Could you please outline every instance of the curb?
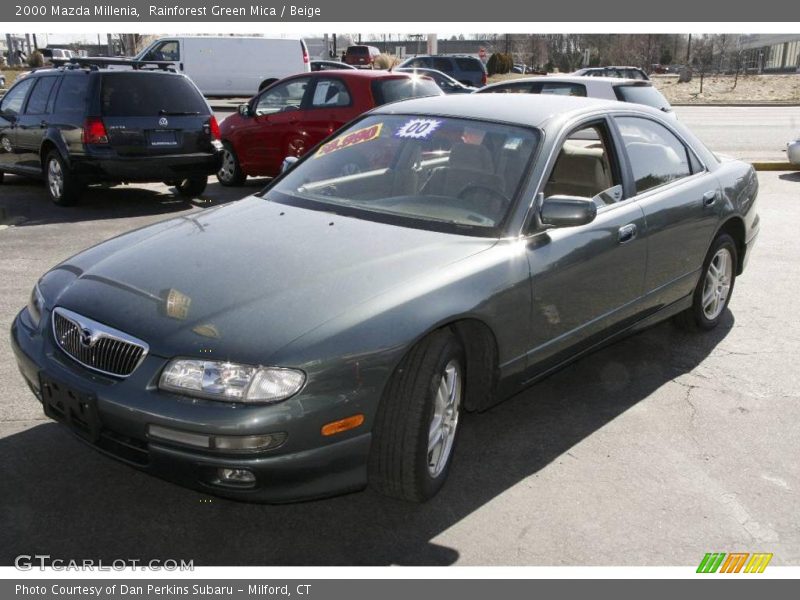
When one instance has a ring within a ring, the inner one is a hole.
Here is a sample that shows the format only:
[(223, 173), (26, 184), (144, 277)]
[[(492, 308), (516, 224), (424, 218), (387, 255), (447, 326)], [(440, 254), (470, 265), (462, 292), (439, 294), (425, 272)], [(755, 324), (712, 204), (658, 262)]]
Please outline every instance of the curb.
[(784, 161), (752, 161), (751, 164), (756, 171), (796, 171), (800, 170), (800, 165), (794, 165), (791, 163)]

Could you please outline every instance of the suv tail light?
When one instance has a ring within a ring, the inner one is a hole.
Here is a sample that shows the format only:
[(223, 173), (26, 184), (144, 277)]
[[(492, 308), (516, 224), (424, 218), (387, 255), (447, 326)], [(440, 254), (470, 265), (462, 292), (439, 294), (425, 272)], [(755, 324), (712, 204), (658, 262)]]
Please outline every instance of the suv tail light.
[(487, 74), (486, 72), (483, 72), (482, 76), (481, 81), (483, 85), (486, 85), (488, 81)]
[(303, 60), (304, 64), (309, 64), (309, 56), (308, 51), (306, 46), (302, 41), (301, 44), (303, 55)]
[(108, 144), (109, 142), (105, 126), (101, 118), (97, 117), (88, 117), (84, 122), (82, 137), (82, 142), (85, 144)]
[(221, 134), (219, 126), (215, 116), (212, 115), (210, 119), (209, 124), (210, 132), (212, 139), (217, 140), (221, 140)]

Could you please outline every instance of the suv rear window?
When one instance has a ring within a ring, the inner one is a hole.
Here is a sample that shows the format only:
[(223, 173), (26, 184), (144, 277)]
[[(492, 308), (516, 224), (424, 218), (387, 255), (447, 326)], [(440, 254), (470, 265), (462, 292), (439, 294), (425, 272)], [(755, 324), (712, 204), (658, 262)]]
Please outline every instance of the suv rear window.
[(346, 54), (355, 55), (368, 55), (368, 50), (367, 46), (352, 46), (347, 49)]
[(440, 89), (432, 79), (424, 78), (391, 78), (389, 79), (379, 79), (372, 82), (372, 93), (377, 106), (391, 102), (406, 99), (428, 96), (441, 95), (442, 93)]
[(123, 73), (107, 73), (103, 75), (101, 94), (101, 113), (106, 116), (152, 116), (160, 114), (209, 114), (209, 109), (204, 99), (190, 81), (183, 76), (158, 73), (127, 72)]
[(670, 110), (671, 106), (664, 96), (652, 85), (620, 85), (614, 87), (617, 98), (622, 101), (641, 104), (664, 110)]
[(482, 64), (479, 59), (467, 58), (455, 58), (456, 62), (460, 70), (464, 71), (473, 72), (482, 72), (483, 68)]

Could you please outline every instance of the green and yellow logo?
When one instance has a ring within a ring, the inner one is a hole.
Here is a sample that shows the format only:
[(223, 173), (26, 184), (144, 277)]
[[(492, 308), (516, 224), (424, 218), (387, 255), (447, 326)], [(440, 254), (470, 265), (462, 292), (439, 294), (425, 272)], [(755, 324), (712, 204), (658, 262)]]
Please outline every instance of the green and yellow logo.
[(763, 573), (773, 556), (773, 553), (706, 553), (695, 572), (700, 573), (737, 573), (741, 572), (748, 573)]

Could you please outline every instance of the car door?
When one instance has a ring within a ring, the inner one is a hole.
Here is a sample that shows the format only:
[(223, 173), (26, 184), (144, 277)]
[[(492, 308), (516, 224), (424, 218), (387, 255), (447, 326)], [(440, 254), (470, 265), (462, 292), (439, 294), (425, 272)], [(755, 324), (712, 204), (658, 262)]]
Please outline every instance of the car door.
[(41, 171), (41, 160), (39, 153), (42, 143), (50, 125), (49, 118), (52, 113), (53, 103), (57, 84), (61, 77), (60, 75), (37, 77), (28, 98), (23, 113), (19, 118), (17, 130), (18, 168), (37, 172)]
[(299, 128), (311, 77), (306, 76), (287, 79), (273, 84), (256, 97), (250, 104), (250, 115), (239, 131), (240, 144), (237, 150), (243, 167), (248, 173), (273, 176), (278, 174), (283, 160), (288, 155), (298, 155), (293, 145), (298, 141)]
[(14, 85), (4, 96), (0, 102), (0, 170), (16, 171), (18, 167), (17, 128), (28, 94), (35, 82), (35, 78), (26, 78)]
[(658, 307), (677, 301), (693, 291), (699, 271), (718, 222), (721, 196), (718, 182), (676, 132), (665, 124), (643, 116), (616, 116), (615, 120), (625, 152), (629, 174), (635, 188), (636, 200), (643, 210), (648, 227), (648, 257), (644, 291), (648, 296), (648, 304)]
[(638, 314), (646, 265), (646, 226), (643, 212), (639, 205), (624, 193), (624, 177), (619, 156), (620, 150), (607, 119), (598, 119), (577, 126), (557, 144), (546, 179), (538, 197), (539, 206), (547, 196), (569, 196), (595, 201), (598, 216), (591, 222), (581, 226), (547, 229), (533, 224), (527, 246), (532, 282), (531, 343), (528, 358), (533, 376), (555, 366), (582, 348), (589, 347), (630, 323)]
[(356, 116), (358, 112), (354, 107), (354, 100), (352, 91), (343, 78), (333, 76), (315, 78), (306, 110), (302, 111), (302, 135), (297, 135), (293, 143), (293, 149), (299, 156)]

